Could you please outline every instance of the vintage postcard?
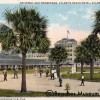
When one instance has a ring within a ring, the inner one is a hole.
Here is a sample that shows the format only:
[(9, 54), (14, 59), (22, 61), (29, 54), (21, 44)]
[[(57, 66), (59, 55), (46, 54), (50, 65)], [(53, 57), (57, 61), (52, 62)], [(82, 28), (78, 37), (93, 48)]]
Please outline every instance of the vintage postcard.
[(0, 100), (9, 100), (7, 99), (14, 100), (18, 100), (33, 99), (35, 97), (39, 97), (34, 99), (39, 99), (42, 97), (47, 97), (42, 99), (52, 98), (55, 97), (59, 99), (73, 99), (72, 97), (78, 98), (89, 97), (96, 97), (97, 100), (100, 96), (100, 4), (99, 0), (94, 1), (94, 0), (87, 1), (87, 0), (82, 1), (56, 0), (26, 0), (6, 0), (2, 1), (0, 0)]

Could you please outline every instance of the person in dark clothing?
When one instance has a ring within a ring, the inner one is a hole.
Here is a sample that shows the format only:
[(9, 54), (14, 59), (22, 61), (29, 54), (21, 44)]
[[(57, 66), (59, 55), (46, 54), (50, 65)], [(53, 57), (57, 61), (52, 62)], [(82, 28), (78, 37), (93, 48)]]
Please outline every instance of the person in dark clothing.
[(81, 87), (83, 85), (84, 87), (84, 75), (82, 73), (81, 82)]
[(4, 81), (7, 81), (7, 71), (5, 70), (3, 71), (4, 77)]
[(40, 67), (39, 71), (40, 75), (41, 78), (42, 76), (43, 71), (41, 67)]
[(53, 76), (51, 72), (51, 80)]
[(62, 77), (60, 75), (59, 80), (59, 86), (62, 87)]
[(14, 68), (14, 79), (16, 77), (18, 80), (18, 69), (16, 65)]
[(48, 77), (49, 71), (48, 66), (46, 69), (46, 77)]
[(55, 80), (54, 79), (54, 69), (52, 69), (51, 72), (51, 79)]
[(54, 73), (52, 73), (53, 81), (54, 79)]

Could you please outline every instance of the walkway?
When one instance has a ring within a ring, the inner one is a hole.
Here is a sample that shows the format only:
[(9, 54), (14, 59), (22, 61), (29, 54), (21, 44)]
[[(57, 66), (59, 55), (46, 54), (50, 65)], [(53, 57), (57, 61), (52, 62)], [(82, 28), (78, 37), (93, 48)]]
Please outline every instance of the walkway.
[[(39, 76), (39, 74), (36, 76), (35, 76), (32, 74), (27, 74), (27, 90), (30, 91), (42, 91), (46, 92), (47, 90), (51, 90), (61, 92), (66, 92), (65, 88), (65, 84), (68, 83), (70, 84), (71, 88), (70, 92), (75, 92), (76, 94), (79, 90), (80, 92), (83, 91), (84, 93), (88, 92), (92, 92), (92, 93), (96, 92), (100, 93), (100, 83), (98, 82), (85, 82), (85, 86), (80, 86), (80, 83), (82, 83), (78, 80), (67, 79), (63, 79), (63, 87), (59, 87), (59, 84), (58, 79), (52, 80), (51, 80), (49, 76), (48, 78), (44, 76), (46, 75), (44, 73), (41, 79)], [(17, 76), (19, 76), (19, 79), (13, 79), (13, 75), (11, 74), (12, 75), (8, 75), (8, 81), (2, 81), (3, 79), (3, 75), (0, 75), (0, 87), (1, 89), (5, 89), (20, 90), (21, 88), (21, 74)]]

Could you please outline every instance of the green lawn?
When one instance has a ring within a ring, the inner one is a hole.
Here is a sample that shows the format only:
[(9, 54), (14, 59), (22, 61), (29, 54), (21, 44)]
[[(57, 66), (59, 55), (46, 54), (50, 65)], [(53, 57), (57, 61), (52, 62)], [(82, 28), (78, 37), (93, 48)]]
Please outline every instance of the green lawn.
[[(88, 73), (84, 73), (85, 81), (91, 81), (96, 82), (100, 82), (100, 73), (94, 73), (93, 77), (95, 78), (92, 80), (90, 80), (90, 74)], [(81, 74), (80, 73), (76, 73), (74, 74), (62, 74), (62, 77), (65, 78), (76, 79), (80, 80), (81, 78)]]
[[(7, 70), (8, 75), (9, 74), (13, 74), (15, 72), (12, 70)], [(32, 68), (31, 70), (26, 70), (26, 73), (29, 74), (33, 73), (33, 72)], [(21, 74), (23, 72), (20, 70), (19, 69), (18, 74)], [(0, 74), (2, 74), (2, 71), (0, 71)]]
[(24, 93), (20, 93), (20, 91), (10, 90), (4, 89), (0, 89), (0, 97), (38, 97), (36, 96), (41, 97), (41, 96), (44, 97), (46, 96), (46, 93), (44, 92), (32, 92)]
[[(89, 72), (90, 70), (90, 68), (89, 67), (85, 67), (82, 69), (86, 72)], [(100, 68), (96, 67), (94, 68), (94, 72), (100, 72)], [(80, 72), (81, 70), (81, 68), (77, 68), (79, 69), (76, 71)]]
[[(58, 95), (52, 95), (54, 96), (48, 95), (46, 95), (46, 92), (37, 92), (33, 91), (35, 92), (30, 91), (26, 93), (20, 93), (20, 91), (11, 90), (5, 89), (0, 89), (0, 97), (91, 97), (92, 95), (90, 96), (86, 95), (78, 95), (74, 93), (70, 93), (69, 91), (70, 95), (62, 95), (62, 92), (60, 96), (58, 92)], [(92, 96), (97, 97), (99, 97), (100, 95), (95, 96), (95, 95)]]
[[(67, 73), (71, 72), (71, 67), (62, 67), (60, 71), (62, 72), (60, 73)], [(29, 74), (34, 73), (34, 69), (30, 69), (28, 70), (27, 68), (26, 73)], [(90, 68), (88, 67), (84, 67), (84, 69), (82, 69), (86, 72), (89, 72), (90, 70)], [(94, 72), (100, 72), (100, 68), (96, 67), (94, 68)], [(7, 70), (8, 74), (13, 74), (13, 70)], [(77, 72), (81, 72), (81, 68), (79, 67), (78, 66)], [(43, 68), (43, 72), (45, 73), (46, 69), (47, 68)], [(21, 74), (21, 69), (17, 72), (20, 74)], [(2, 71), (0, 69), (0, 74), (2, 74)]]
[[(66, 73), (66, 74), (71, 72), (71, 67), (63, 67), (65, 68), (61, 68), (61, 73)], [(85, 67), (83, 68), (84, 72), (90, 72), (90, 68), (89, 67)], [(100, 73), (100, 68), (96, 67), (94, 68), (94, 72), (96, 72)], [(79, 66), (77, 69), (77, 72), (81, 72), (81, 68)]]

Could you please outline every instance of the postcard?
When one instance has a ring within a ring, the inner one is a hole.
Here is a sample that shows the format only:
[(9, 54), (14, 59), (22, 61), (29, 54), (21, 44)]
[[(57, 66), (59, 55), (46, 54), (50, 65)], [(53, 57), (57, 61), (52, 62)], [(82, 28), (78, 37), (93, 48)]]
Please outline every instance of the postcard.
[(74, 1), (66, 0), (10, 0), (6, 0), (2, 1), (0, 0), (0, 100), (13, 100), (49, 99), (53, 100), (55, 96), (56, 99), (75, 99), (73, 98), (80, 99), (95, 99), (91, 97), (93, 97), (97, 100), (100, 96), (100, 0), (91, 0), (89, 1), (85, 0), (81, 1), (77, 0), (78, 1), (72, 0)]

